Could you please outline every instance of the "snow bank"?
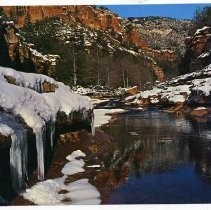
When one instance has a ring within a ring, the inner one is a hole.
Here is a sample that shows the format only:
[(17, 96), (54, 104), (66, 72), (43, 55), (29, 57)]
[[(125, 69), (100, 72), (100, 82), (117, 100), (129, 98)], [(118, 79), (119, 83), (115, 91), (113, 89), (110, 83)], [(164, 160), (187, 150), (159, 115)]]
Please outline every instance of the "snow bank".
[(70, 161), (71, 162), (66, 163), (61, 172), (65, 175), (72, 175), (80, 172), (84, 172), (85, 170), (81, 167), (84, 167), (85, 163), (82, 159), (79, 160), (75, 158), (83, 157), (87, 156), (82, 152), (79, 150), (77, 150), (75, 151), (71, 154), (66, 157), (66, 159)]
[(80, 172), (84, 172), (85, 170), (82, 168), (85, 164), (83, 160), (74, 160), (70, 162), (65, 164), (65, 165), (61, 172), (65, 175), (72, 175)]
[(94, 127), (96, 127), (96, 128), (108, 123), (109, 123), (109, 122), (112, 117), (113, 116), (105, 115), (107, 114), (118, 113), (122, 113), (127, 111), (123, 109), (94, 109), (94, 113), (95, 117), (94, 122)]
[[(23, 197), (39, 205), (65, 204), (66, 205), (87, 204), (85, 205), (92, 204), (100, 204), (101, 202), (100, 198), (100, 194), (96, 188), (88, 182), (88, 179), (81, 179), (68, 184), (64, 184), (67, 177), (68, 176), (64, 176), (56, 179), (51, 179), (38, 183), (31, 188), (26, 190), (26, 193), (23, 193)], [(72, 161), (66, 164), (62, 170), (64, 170), (67, 164), (69, 164), (69, 170), (72, 171), (77, 164), (79, 168), (85, 166), (83, 160), (72, 159)], [(69, 157), (80, 157), (86, 155), (79, 150), (78, 150), (67, 156), (66, 160)], [(63, 190), (66, 193), (62, 193)]]
[[(88, 110), (92, 109), (92, 105), (87, 98), (83, 97), (72, 92), (69, 87), (64, 85), (63, 83), (57, 82), (51, 78), (43, 75), (18, 72), (9, 68), (0, 67), (0, 87), (1, 91), (0, 98), (0, 107), (7, 111), (9, 111), (16, 115), (20, 115), (24, 119), (28, 126), (29, 126), (33, 129), (35, 133), (39, 132), (46, 122), (55, 121), (55, 118), (58, 111), (64, 111), (68, 116), (71, 112), (75, 111), (84, 110), (82, 109)], [(42, 93), (42, 86), (41, 84), (46, 81), (57, 86), (55, 92), (46, 93)], [(7, 83), (5, 76), (10, 76), (16, 79), (16, 85), (11, 84)]]
[(93, 105), (97, 105), (101, 103), (108, 102), (109, 102), (109, 99), (96, 99), (92, 98), (91, 101)]
[[(71, 113), (72, 111), (76, 111), (84, 108), (85, 109), (92, 109), (92, 105), (87, 98), (76, 94), (72, 92), (69, 87), (64, 85), (63, 83), (55, 81), (55, 80), (45, 75), (28, 73), (19, 72), (9, 68), (0, 67), (0, 81), (4, 83), (3, 84), (7, 83), (7, 78), (6, 80), (5, 76), (9, 76), (15, 79), (15, 84), (20, 87), (14, 94), (18, 92), (22, 89), (23, 89), (28, 92), (29, 90), (27, 89), (31, 89), (35, 91), (35, 92), (32, 91), (29, 93), (36, 96), (34, 97), (38, 97), (38, 94), (34, 93), (36, 92), (40, 93), (41, 93), (40, 100), (44, 100), (45, 102), (41, 101), (41, 103), (47, 103), (51, 110), (50, 111), (54, 115), (59, 111), (63, 111), (67, 114)], [(43, 88), (42, 84), (45, 82), (48, 82), (56, 87), (55, 92), (45, 93), (43, 93)]]
[[(66, 86), (62, 83), (58, 82), (51, 78), (44, 75), (19, 72), (9, 68), (0, 67), (0, 106), (4, 111), (9, 112), (15, 115), (22, 117), (25, 122), (28, 126), (32, 128), (36, 136), (37, 157), (38, 167), (38, 178), (42, 180), (44, 177), (44, 159), (45, 155), (44, 152), (46, 132), (46, 124), (48, 123), (51, 128), (51, 142), (53, 145), (53, 138), (55, 130), (54, 125), (56, 117), (58, 111), (65, 112), (67, 116), (74, 111), (79, 111), (83, 112), (84, 117), (88, 116), (86, 113), (92, 109), (92, 105), (90, 101), (85, 97), (76, 94), (72, 92), (68, 86)], [(43, 93), (43, 82), (47, 82), (55, 88), (54, 92)], [(9, 130), (10, 125), (7, 123), (1, 126), (1, 132), (7, 136), (12, 134), (12, 130)], [(8, 83), (8, 77), (12, 80), (12, 84)], [(16, 165), (12, 165), (15, 170), (19, 170)], [(18, 137), (22, 138), (22, 135), (16, 135), (17, 139)], [(20, 138), (16, 140), (19, 142)], [(7, 124), (7, 128), (5, 127)]]
[(36, 91), (41, 93), (42, 92), (42, 88), (41, 83), (45, 81), (50, 83), (52, 84), (56, 84), (57, 82), (53, 79), (47, 76), (41, 74), (27, 73), (16, 71), (13, 69), (4, 67), (0, 67), (0, 81), (5, 82), (7, 82), (7, 80), (5, 77), (5, 76), (9, 76), (13, 78), (15, 78), (16, 81), (15, 82), (17, 86), (19, 86), (32, 89)]
[(91, 88), (77, 87), (77, 88), (74, 92), (79, 94), (84, 95), (91, 93), (93, 93), (93, 90)]
[(151, 103), (157, 103), (161, 100), (166, 100), (174, 103), (187, 101), (190, 95), (193, 91), (202, 93), (206, 96), (210, 95), (211, 89), (211, 65), (208, 65), (207, 67), (199, 71), (198, 71), (180, 76), (176, 77), (169, 81), (161, 83), (156, 87), (155, 87), (151, 90), (144, 91), (136, 95), (136, 99), (135, 97), (134, 100), (142, 98), (145, 99), (149, 99)]
[(71, 155), (69, 155), (65, 158), (70, 161), (72, 161), (79, 157), (85, 157), (86, 155), (82, 152), (79, 150), (74, 151)]

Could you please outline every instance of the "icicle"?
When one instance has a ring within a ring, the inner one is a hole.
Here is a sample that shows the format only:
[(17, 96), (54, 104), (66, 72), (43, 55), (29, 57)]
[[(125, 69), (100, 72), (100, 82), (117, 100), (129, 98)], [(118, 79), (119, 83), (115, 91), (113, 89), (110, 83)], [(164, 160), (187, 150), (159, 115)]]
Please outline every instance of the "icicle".
[(73, 110), (70, 114), (70, 119), (72, 123), (74, 116), (74, 112)]
[(18, 193), (20, 193), (24, 188), (25, 190), (25, 180), (27, 177), (27, 158), (28, 154), (27, 145), (27, 131), (25, 130), (18, 130), (11, 136), (12, 140), (12, 144), (10, 150), (10, 165), (11, 171), (12, 185), (14, 190)]
[(37, 79), (35, 85), (35, 91), (39, 93), (40, 93), (40, 83), (38, 83)]
[(88, 120), (88, 111), (84, 109), (82, 113), (83, 115), (83, 120), (86, 120), (84, 121)]
[(47, 128), (43, 127), (38, 131), (36, 133), (36, 141), (37, 157), (37, 164), (38, 178), (39, 180), (43, 180), (44, 178), (45, 167), (44, 166), (44, 152), (45, 144), (44, 146), (45, 140), (46, 129)]
[(38, 85), (39, 89), (38, 87), (39, 91), (37, 92), (42, 93), (42, 86), (41, 81), (37, 81), (38, 83)]
[(21, 146), (23, 152), (22, 153), (23, 168), (23, 172), (25, 176), (26, 180), (28, 180), (28, 144), (27, 140), (28, 142), (27, 135), (27, 130), (22, 131), (24, 132), (24, 133)]
[(51, 146), (52, 151), (54, 147), (55, 131), (55, 122), (51, 122), (50, 125), (50, 132)]
[(92, 112), (92, 113), (91, 117), (92, 115), (91, 122), (91, 127), (92, 135), (95, 136), (95, 128), (94, 121), (95, 115), (94, 117), (94, 112)]
[(43, 87), (41, 79), (40, 82), (40, 93), (43, 93)]

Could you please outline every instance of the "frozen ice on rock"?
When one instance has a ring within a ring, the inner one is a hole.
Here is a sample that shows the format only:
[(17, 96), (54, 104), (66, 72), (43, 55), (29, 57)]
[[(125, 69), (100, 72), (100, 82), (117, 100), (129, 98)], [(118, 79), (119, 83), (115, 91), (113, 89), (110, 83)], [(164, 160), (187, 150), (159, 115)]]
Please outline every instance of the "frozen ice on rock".
[[(58, 82), (47, 76), (39, 74), (27, 73), (16, 71), (10, 68), (0, 67), (0, 88), (1, 92), (0, 97), (0, 108), (7, 112), (9, 112), (16, 116), (20, 116), (30, 128), (32, 128), (36, 136), (37, 157), (38, 169), (38, 178), (43, 181), (44, 177), (44, 168), (45, 170), (44, 161), (45, 155), (44, 153), (45, 149), (46, 127), (47, 123), (51, 125), (50, 133), (51, 141), (51, 148), (53, 145), (54, 131), (55, 133), (54, 125), (58, 111), (64, 112), (68, 115), (74, 111), (80, 111), (84, 113), (86, 111), (92, 110), (92, 103), (85, 97), (76, 94), (67, 86), (60, 82)], [(17, 156), (21, 159), (18, 160), (20, 164), (14, 162), (17, 166), (16, 170), (18, 170), (18, 180), (25, 180), (24, 172), (24, 165), (27, 160), (26, 152), (20, 152), (20, 147), (25, 149), (21, 151), (26, 151), (27, 144), (26, 138), (19, 132), (14, 131), (14, 136), (11, 126), (8, 126), (8, 120), (5, 124), (1, 122), (0, 130), (1, 133), (5, 133), (6, 136), (11, 135), (13, 141), (16, 149), (13, 148), (12, 153), (14, 157)], [(55, 92), (50, 92), (44, 93), (42, 83), (47, 82), (55, 87)], [(24, 185), (20, 182), (20, 186)], [(89, 115), (84, 114), (85, 117)], [(23, 142), (26, 142), (25, 146)], [(14, 153), (15, 150), (17, 154)]]

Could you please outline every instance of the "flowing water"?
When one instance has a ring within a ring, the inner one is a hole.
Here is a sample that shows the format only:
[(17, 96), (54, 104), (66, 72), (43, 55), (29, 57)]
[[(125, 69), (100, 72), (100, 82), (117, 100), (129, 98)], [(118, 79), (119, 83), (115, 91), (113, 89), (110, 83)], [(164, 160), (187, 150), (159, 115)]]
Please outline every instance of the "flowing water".
[(154, 111), (146, 111), (142, 112), (134, 111), (127, 114), (120, 115), (115, 123), (109, 125), (102, 128), (105, 132), (115, 139), (115, 142), (103, 156), (103, 163), (106, 169), (113, 172), (113, 189), (105, 203), (108, 204), (165, 204), (169, 203), (173, 204), (184, 203), (211, 203), (211, 123), (202, 122), (198, 122), (192, 119), (181, 118), (171, 114)]

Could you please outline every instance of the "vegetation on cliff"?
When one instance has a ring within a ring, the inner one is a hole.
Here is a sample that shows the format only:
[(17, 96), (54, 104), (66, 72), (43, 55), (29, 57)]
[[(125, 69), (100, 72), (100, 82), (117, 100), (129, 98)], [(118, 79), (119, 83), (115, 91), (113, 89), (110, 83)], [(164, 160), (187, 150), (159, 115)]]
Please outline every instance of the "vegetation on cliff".
[(149, 82), (153, 82), (158, 78), (154, 71), (154, 64), (152, 59), (142, 53), (138, 53), (134, 51), (135, 47), (134, 45), (128, 46), (114, 38), (110, 34), (106, 34), (100, 30), (92, 30), (80, 25), (71, 26), (57, 18), (46, 18), (34, 24), (29, 24), (22, 29), (22, 33), (28, 42), (35, 43), (35, 48), (38, 49), (45, 54), (57, 53), (61, 59), (57, 66), (57, 69), (55, 73), (55, 78), (66, 83), (66, 84), (73, 85), (74, 77), (74, 68), (76, 68), (77, 74), (77, 84), (85, 86), (90, 85), (105, 85), (113, 87), (136, 85), (143, 88), (145, 83)]

